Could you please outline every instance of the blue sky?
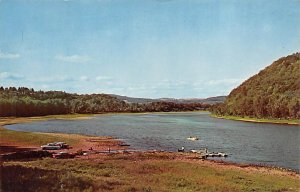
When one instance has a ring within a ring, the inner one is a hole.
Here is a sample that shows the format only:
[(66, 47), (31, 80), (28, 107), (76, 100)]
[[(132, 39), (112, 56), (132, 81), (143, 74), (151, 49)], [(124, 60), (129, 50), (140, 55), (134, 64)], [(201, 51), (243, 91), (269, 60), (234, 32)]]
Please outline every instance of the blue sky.
[(63, 90), (68, 92), (87, 93), (111, 93), (139, 97), (148, 97), (155, 98), (164, 97), (187, 98), (205, 97), (228, 94), (231, 90), (242, 82), (279, 58), (300, 50), (300, 0), (247, 0), (243, 1), (235, 0), (104, 0), (47, 0), (43, 1), (35, 0), (0, 0), (0, 86), (23, 86), (46, 90)]

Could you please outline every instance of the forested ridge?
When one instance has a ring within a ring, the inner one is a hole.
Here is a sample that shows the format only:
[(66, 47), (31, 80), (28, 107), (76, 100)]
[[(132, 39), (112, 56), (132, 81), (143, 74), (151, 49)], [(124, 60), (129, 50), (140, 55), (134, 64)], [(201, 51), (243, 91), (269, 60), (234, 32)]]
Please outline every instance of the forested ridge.
[(244, 82), (239, 86), (231, 91), (231, 92), (223, 104), (218, 104), (211, 108), (212, 112), (219, 115), (245, 116), (259, 118), (271, 118), (294, 119), (299, 119), (300, 117), (300, 53), (297, 53), (281, 58)]
[(105, 94), (84, 94), (86, 95), (73, 94), (60, 91), (37, 91), (24, 87), (10, 87), (8, 88), (0, 87), (0, 116), (4, 117), (9, 116), (41, 116), (46, 115), (69, 114), (77, 113), (86, 114), (114, 112), (158, 112), (181, 111), (190, 111), (206, 109), (211, 106), (210, 105), (199, 103), (186, 103), (158, 102), (146, 103), (148, 104), (129, 103), (125, 102), (115, 97)]

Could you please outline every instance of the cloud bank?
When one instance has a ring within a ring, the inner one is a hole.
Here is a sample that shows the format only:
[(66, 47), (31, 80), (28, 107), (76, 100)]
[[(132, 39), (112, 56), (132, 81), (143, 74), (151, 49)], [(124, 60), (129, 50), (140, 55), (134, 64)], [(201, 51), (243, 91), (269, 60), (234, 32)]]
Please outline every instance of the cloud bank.
[(62, 55), (57, 55), (56, 57), (55, 55), (55, 59), (60, 61), (74, 63), (85, 63), (91, 60), (91, 58), (87, 56), (79, 55), (72, 55), (68, 56)]
[(11, 80), (19, 80), (24, 78), (25, 77), (19, 74), (7, 72), (1, 72), (0, 75), (0, 79)]
[(2, 52), (0, 49), (0, 59), (17, 59), (21, 56), (18, 54), (12, 53), (8, 53)]

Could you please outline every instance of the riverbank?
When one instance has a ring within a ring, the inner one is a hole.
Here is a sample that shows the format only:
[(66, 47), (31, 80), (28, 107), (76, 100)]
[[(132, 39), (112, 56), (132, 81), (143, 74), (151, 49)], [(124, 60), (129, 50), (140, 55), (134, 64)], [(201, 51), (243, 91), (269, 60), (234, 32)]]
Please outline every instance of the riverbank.
[(35, 150), (40, 149), (40, 146), (52, 142), (63, 141), (67, 143), (73, 147), (68, 151), (75, 152), (79, 150), (87, 150), (91, 148), (98, 150), (106, 150), (110, 148), (114, 150), (124, 149), (124, 147), (117, 146), (122, 143), (122, 142), (111, 137), (103, 136), (93, 136), (73, 134), (53, 133), (30, 132), (16, 131), (5, 129), (4, 126), (13, 124), (26, 123), (49, 120), (57, 119), (66, 120), (75, 120), (90, 119), (95, 115), (76, 114), (72, 115), (60, 115), (44, 116), (36, 117), (0, 118), (0, 144), (1, 148), (0, 153), (9, 152), (29, 150)]
[(215, 118), (231, 120), (242, 121), (246, 122), (259, 123), (265, 123), (276, 124), (293, 125), (300, 125), (300, 120), (294, 120), (276, 119), (262, 119), (246, 117), (230, 116), (220, 116), (213, 114), (210, 115), (210, 116)]
[[(74, 159), (60, 160), (47, 158), (38, 160), (26, 161), (21, 162), (17, 161), (4, 162), (1, 168), (2, 187), (3, 191), (7, 191), (11, 186), (21, 190), (25, 188), (29, 190), (36, 191), (51, 190), (55, 191), (65, 189), (76, 191), (189, 191), (298, 191), (300, 188), (300, 179), (299, 174), (289, 171), (282, 170), (275, 168), (262, 167), (204, 160), (199, 160), (195, 154), (185, 153), (151, 152), (126, 152), (128, 153), (105, 154), (95, 154)], [(5, 129), (1, 126), (9, 124), (52, 119), (49, 117), (40, 117), (38, 118), (12, 118), (0, 119), (0, 128), (1, 142), (5, 141), (18, 147), (25, 147), (29, 146), (39, 148), (41, 143), (47, 141), (51, 142), (60, 140), (69, 142), (76, 150), (80, 148), (88, 148), (90, 144), (103, 149), (118, 147), (118, 141), (112, 138), (65, 134), (19, 132)], [(69, 119), (69, 116), (56, 116), (53, 118), (58, 118)], [(99, 143), (94, 143), (97, 139), (105, 141), (99, 145)], [(74, 120), (83, 116), (71, 117)]]

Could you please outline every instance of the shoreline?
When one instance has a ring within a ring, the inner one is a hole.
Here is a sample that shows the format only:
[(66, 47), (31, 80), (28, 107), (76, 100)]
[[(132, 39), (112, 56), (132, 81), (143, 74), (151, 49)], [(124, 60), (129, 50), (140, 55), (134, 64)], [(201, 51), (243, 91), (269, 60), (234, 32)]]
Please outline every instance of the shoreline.
[(80, 120), (89, 119), (98, 114), (64, 114), (60, 115), (52, 115), (42, 116), (24, 117), (0, 117), (0, 126), (22, 123), (28, 123), (36, 121), (40, 121), (55, 120)]
[(28, 123), (36, 121), (58, 120), (86, 120), (91, 119), (94, 117), (100, 116), (121, 115), (136, 115), (157, 114), (173, 114), (188, 113), (192, 113), (205, 112), (210, 113), (209, 111), (205, 111), (199, 110), (201, 111), (188, 111), (168, 112), (131, 112), (133, 113), (127, 112), (110, 112), (104, 113), (84, 114), (71, 114), (51, 115), (42, 116), (24, 117), (0, 117), (0, 127), (3, 126), (21, 123)]
[[(19, 133), (36, 134), (37, 137), (44, 136), (48, 136), (59, 137), (62, 139), (67, 139), (74, 143), (75, 147), (72, 151), (79, 149), (83, 144), (84, 143), (87, 148), (92, 146), (93, 142), (92, 140), (99, 140), (105, 141), (105, 140), (109, 143), (108, 146), (112, 146), (112, 150), (125, 150), (129, 147), (120, 147), (119, 144), (123, 144), (122, 140), (108, 136), (98, 136), (78, 134), (57, 133), (37, 132), (27, 132), (10, 130), (5, 128), (4, 125), (9, 125), (23, 123), (28, 123), (38, 121), (43, 121), (59, 119), (62, 120), (75, 120), (90, 119), (95, 116), (103, 114), (74, 114), (75, 115), (53, 115), (49, 116), (29, 117), (18, 117), (0, 118), (0, 133), (4, 131), (14, 132), (15, 133)], [(207, 161), (219, 164), (223, 164), (224, 166), (231, 165), (229, 166), (242, 167), (262, 168), (271, 169), (282, 170), (287, 172), (291, 172), (296, 174), (300, 174), (300, 171), (295, 170), (287, 168), (266, 165), (262, 165), (243, 163), (229, 162), (220, 160), (208, 159), (204, 161)], [(12, 144), (19, 144), (23, 147), (22, 145), (27, 144), (32, 148), (35, 144), (22, 141), (17, 142), (17, 141)], [(142, 153), (147, 153), (151, 151), (151, 150), (147, 151), (136, 151)], [(162, 153), (166, 153), (177, 154), (176, 152), (161, 152)], [(10, 142), (10, 139), (6, 140), (5, 142)], [(102, 147), (100, 150), (107, 149)], [(105, 115), (113, 115), (111, 114), (104, 114)], [(3, 143), (1, 140), (0, 145)], [(40, 147), (37, 144), (36, 147)], [(160, 153), (158, 150), (157, 153)]]
[[(23, 117), (0, 117), (0, 126), (3, 126), (13, 124), (24, 123), (28, 123), (36, 121), (59, 120), (86, 120), (91, 119), (94, 117), (100, 116), (121, 115), (136, 115), (159, 114), (171, 114), (192, 113), (196, 113), (203, 112), (208, 113), (210, 117), (219, 119), (230, 120), (246, 122), (253, 123), (264, 123), (269, 124), (286, 125), (290, 125), (294, 126), (296, 125), (300, 125), (300, 120), (296, 120), (274, 119), (262, 119), (246, 117), (232, 116), (222, 116), (213, 114), (209, 111), (201, 110), (197, 111), (193, 111), (163, 112), (109, 112), (105, 113), (87, 114), (72, 114), (50, 115), (45, 116)], [(6, 121), (11, 120), (10, 123)]]
[[(252, 189), (266, 191), (298, 191), (300, 187), (299, 183), (300, 179), (300, 173), (296, 171), (284, 168), (250, 164), (236, 163), (210, 159), (204, 160), (198, 158), (197, 154), (191, 153), (164, 152), (162, 151), (141, 151), (127, 150), (127, 147), (119, 147), (121, 141), (112, 137), (90, 136), (71, 134), (30, 132), (13, 131), (3, 128), (3, 125), (9, 124), (47, 120), (51, 119), (50, 117), (42, 118), (27, 118), (17, 119), (11, 118), (4, 120), (0, 118), (0, 133), (1, 137), (7, 136), (6, 141), (16, 147), (32, 147), (39, 150), (39, 145), (31, 143), (34, 140), (42, 139), (43, 143), (49, 136), (51, 141), (63, 140), (68, 139), (74, 143), (70, 143), (73, 148), (70, 152), (75, 152), (81, 149), (88, 150), (91, 146), (95, 149), (86, 156), (79, 156), (74, 159), (55, 159), (49, 158), (15, 161), (5, 161), (1, 162), (4, 175), (10, 173), (16, 184), (29, 183), (33, 182), (43, 185), (46, 183), (50, 183), (54, 180), (61, 180), (61, 178), (71, 178), (84, 183), (89, 191), (130, 191), (134, 189), (133, 191), (145, 191), (145, 186), (151, 186), (149, 191), (159, 191), (164, 188), (168, 191), (211, 191), (212, 187), (216, 191), (223, 191), (224, 187), (230, 191), (248, 191)], [(107, 150), (108, 148), (112, 150), (120, 150), (120, 152), (114, 153), (93, 153), (100, 150)], [(8, 137), (20, 138), (22, 142), (11, 142)], [(75, 182), (68, 185), (68, 189), (76, 188), (77, 184)], [(39, 177), (35, 178), (38, 173), (44, 174), (43, 181)], [(57, 116), (54, 118), (65, 119), (69, 119), (70, 117)], [(82, 118), (79, 116), (73, 116), (72, 120)], [(32, 139), (28, 141), (23, 140), (28, 137)], [(0, 143), (1, 149), (3, 140), (1, 138)], [(9, 179), (2, 182), (9, 183)]]
[(85, 115), (76, 114), (72, 115), (58, 115), (50, 116), (28, 117), (18, 117), (0, 118), (0, 144), (1, 148), (11, 147), (13, 153), (15, 149), (17, 152), (19, 148), (26, 150), (26, 149), (35, 150), (39, 150), (41, 145), (48, 143), (60, 141), (64, 141), (72, 145), (72, 148), (68, 151), (72, 152), (76, 152), (79, 150), (93, 148), (99, 150), (106, 150), (107, 148), (111, 148), (111, 150), (120, 150), (125, 148), (118, 145), (123, 143), (122, 141), (112, 137), (108, 136), (99, 136), (79, 134), (56, 133), (40, 132), (31, 132), (10, 130), (5, 128), (4, 126), (8, 125), (26, 123), (59, 119), (62, 120), (75, 120), (90, 119), (93, 115)]
[(300, 125), (300, 120), (289, 120), (265, 119), (250, 118), (246, 117), (230, 116), (221, 116), (213, 114), (210, 114), (210, 116), (214, 118), (221, 119), (237, 121), (247, 122), (254, 123), (264, 123), (269, 124), (286, 125)]

